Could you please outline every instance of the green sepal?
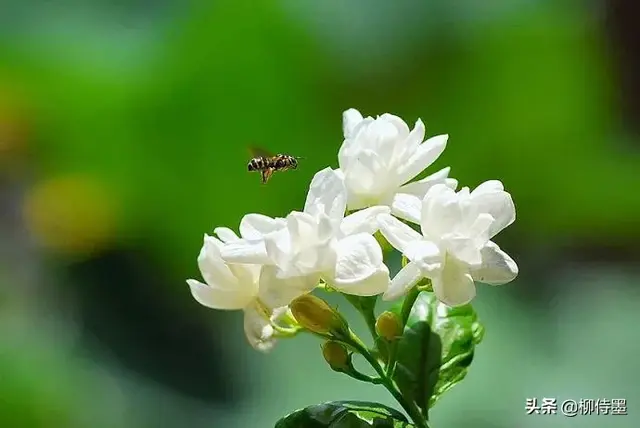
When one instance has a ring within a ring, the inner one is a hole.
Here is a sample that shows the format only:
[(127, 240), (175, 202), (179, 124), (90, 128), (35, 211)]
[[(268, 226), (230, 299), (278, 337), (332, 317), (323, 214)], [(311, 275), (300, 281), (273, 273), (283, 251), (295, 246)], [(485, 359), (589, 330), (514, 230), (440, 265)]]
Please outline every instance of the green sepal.
[(376, 231), (373, 236), (376, 240), (380, 246), (383, 252), (383, 254), (392, 252), (395, 250), (380, 231)]
[[(416, 300), (408, 318), (403, 335), (398, 342), (397, 361), (394, 373), (394, 380), (405, 398), (415, 402), (423, 412), (424, 416), (428, 419), (428, 411), (444, 393), (456, 384), (463, 380), (473, 359), (475, 347), (482, 340), (484, 329), (471, 305), (451, 308), (438, 301), (433, 293), (421, 292)], [(399, 312), (399, 307), (393, 309)]]
[(355, 401), (335, 401), (310, 406), (293, 412), (279, 420), (274, 428), (323, 428), (327, 427), (336, 428), (364, 428), (368, 427), (385, 428), (415, 428), (407, 420), (403, 414), (394, 409), (378, 403)]

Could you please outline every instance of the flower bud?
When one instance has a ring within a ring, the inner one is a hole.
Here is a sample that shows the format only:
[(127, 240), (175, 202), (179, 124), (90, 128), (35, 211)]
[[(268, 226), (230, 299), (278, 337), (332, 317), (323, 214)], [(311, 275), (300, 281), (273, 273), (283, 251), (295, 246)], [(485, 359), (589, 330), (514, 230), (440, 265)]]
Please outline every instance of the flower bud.
[(345, 347), (339, 343), (334, 341), (327, 341), (322, 348), (323, 357), (334, 371), (343, 372), (349, 370), (351, 366), (350, 357)]
[(344, 337), (349, 334), (348, 325), (344, 318), (323, 300), (310, 294), (307, 294), (294, 299), (290, 306), (291, 312), (300, 325), (306, 329), (312, 332), (325, 335), (329, 334), (338, 337)]
[(388, 311), (384, 311), (378, 318), (375, 325), (377, 334), (388, 341), (392, 341), (395, 340), (402, 335), (402, 326), (399, 317), (395, 313)]

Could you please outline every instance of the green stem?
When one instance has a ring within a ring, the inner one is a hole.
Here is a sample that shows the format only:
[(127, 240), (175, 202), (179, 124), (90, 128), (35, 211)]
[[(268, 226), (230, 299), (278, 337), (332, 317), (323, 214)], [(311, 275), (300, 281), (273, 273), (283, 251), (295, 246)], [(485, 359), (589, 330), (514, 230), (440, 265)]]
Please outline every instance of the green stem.
[(375, 377), (369, 376), (360, 372), (356, 370), (351, 370), (353, 371), (343, 371), (341, 372), (357, 380), (377, 385), (384, 384), (384, 380), (378, 377)]
[(344, 296), (352, 305), (363, 317), (370, 333), (375, 342), (377, 338), (376, 326), (376, 322), (375, 313), (371, 310), (365, 310), (360, 304), (357, 296), (352, 296), (347, 294), (343, 294)]
[[(417, 286), (414, 286), (409, 292), (405, 298), (402, 306), (400, 315), (401, 319), (402, 330), (403, 332), (407, 322), (412, 309), (420, 293), (420, 291)], [(395, 369), (396, 363), (398, 341), (396, 340), (391, 343), (389, 353), (389, 360), (387, 366), (387, 375), (392, 376)]]
[(374, 341), (377, 337), (376, 326), (375, 328), (376, 322), (375, 316), (372, 312), (370, 313), (361, 312), (364, 318), (367, 325), (369, 331)]
[(418, 407), (413, 403), (407, 401), (399, 391), (391, 378), (387, 376), (384, 370), (377, 360), (369, 351), (359, 338), (352, 333), (351, 338), (352, 343), (350, 345), (365, 358), (380, 377), (382, 385), (390, 392), (407, 413), (417, 428), (429, 428), (429, 426), (422, 415)]
[(407, 323), (410, 313), (420, 293), (420, 291), (417, 286), (411, 289), (405, 299), (401, 311), (401, 317), (403, 327)]

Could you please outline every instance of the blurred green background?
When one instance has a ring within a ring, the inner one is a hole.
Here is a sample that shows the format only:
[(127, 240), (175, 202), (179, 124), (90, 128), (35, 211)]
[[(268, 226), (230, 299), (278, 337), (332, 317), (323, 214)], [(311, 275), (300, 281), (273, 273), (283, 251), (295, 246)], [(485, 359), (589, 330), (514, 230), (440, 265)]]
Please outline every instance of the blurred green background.
[[(518, 221), (498, 237), (499, 244), (519, 263), (521, 274), (515, 282), (501, 288), (479, 287), (476, 308), (488, 331), (466, 380), (446, 395), (431, 413), (434, 428), (638, 427), (640, 394), (639, 340), (637, 324), (640, 197), (633, 184), (638, 184), (640, 110), (638, 32), (628, 22), (640, 12), (633, 2), (524, 0), (466, 1), (209, 1), (1, 1), (0, 12), (0, 427), (270, 427), (283, 414), (306, 405), (334, 399), (360, 399), (395, 404), (384, 390), (362, 385), (329, 370), (322, 359), (318, 341), (306, 337), (280, 343), (271, 355), (259, 355), (244, 342), (241, 314), (207, 310), (192, 299), (184, 279), (199, 278), (196, 260), (205, 233), (220, 225), (236, 228), (245, 212), (258, 212), (279, 217), (302, 207), (311, 176), (325, 166), (337, 167), (337, 152), (342, 140), (341, 113), (354, 106), (366, 116), (392, 112), (411, 124), (422, 117), (429, 135), (449, 133), (449, 146), (432, 170), (449, 165), (462, 185), (474, 186), (487, 179), (501, 179), (515, 199)], [(526, 416), (525, 399), (627, 398), (629, 416)], [(275, 175), (268, 186), (260, 186), (258, 175), (246, 173), (249, 144), (306, 157), (297, 171)]]

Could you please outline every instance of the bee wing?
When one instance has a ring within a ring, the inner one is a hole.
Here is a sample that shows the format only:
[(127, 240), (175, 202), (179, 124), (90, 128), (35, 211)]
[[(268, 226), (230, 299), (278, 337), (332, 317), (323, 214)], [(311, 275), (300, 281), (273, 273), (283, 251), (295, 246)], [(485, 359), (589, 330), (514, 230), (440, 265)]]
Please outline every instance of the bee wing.
[(266, 184), (272, 175), (274, 171), (272, 168), (268, 168), (261, 171), (261, 178), (262, 184)]
[(249, 151), (251, 156), (254, 157), (273, 157), (273, 154), (266, 150), (266, 149), (256, 146), (249, 146)]

